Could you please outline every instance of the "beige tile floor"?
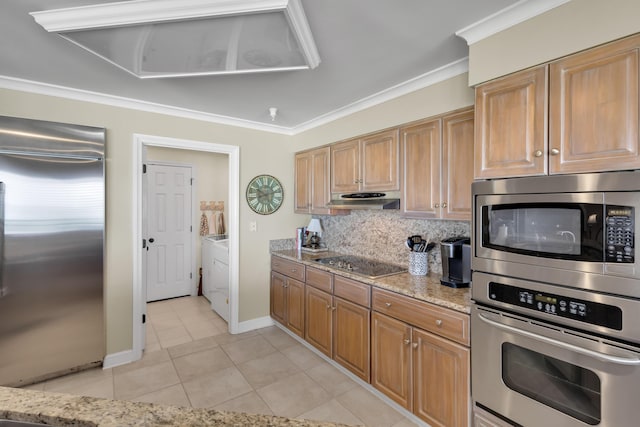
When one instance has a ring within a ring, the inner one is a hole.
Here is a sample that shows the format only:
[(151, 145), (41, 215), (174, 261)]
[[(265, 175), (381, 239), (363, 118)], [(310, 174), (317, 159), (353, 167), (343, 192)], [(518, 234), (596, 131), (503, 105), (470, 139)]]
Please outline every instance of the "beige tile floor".
[(193, 407), (277, 415), (289, 417), (338, 422), (346, 424), (386, 427), (402, 427), (415, 426), (413, 422), (275, 326), (236, 335), (227, 334), (227, 324), (213, 311), (204, 297), (185, 297), (148, 304), (147, 342), (143, 358), (137, 362), (109, 369), (93, 369), (29, 386), (35, 389), (83, 395)]

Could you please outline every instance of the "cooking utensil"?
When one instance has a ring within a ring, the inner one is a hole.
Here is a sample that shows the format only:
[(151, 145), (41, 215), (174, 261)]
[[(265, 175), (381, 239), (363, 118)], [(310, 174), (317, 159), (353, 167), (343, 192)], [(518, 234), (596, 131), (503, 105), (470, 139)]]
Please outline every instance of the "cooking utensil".
[(415, 251), (415, 246), (421, 243), (422, 239), (422, 237), (418, 235), (412, 235), (407, 238), (406, 245), (411, 251)]

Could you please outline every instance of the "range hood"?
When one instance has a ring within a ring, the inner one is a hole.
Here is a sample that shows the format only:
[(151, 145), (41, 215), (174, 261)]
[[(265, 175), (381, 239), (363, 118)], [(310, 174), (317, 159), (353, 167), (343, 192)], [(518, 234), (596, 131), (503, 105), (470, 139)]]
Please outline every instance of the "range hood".
[(393, 209), (398, 210), (400, 206), (399, 192), (382, 193), (366, 192), (360, 192), (362, 193), (340, 194), (336, 194), (332, 195), (332, 199), (326, 206), (332, 209), (355, 210), (372, 210)]

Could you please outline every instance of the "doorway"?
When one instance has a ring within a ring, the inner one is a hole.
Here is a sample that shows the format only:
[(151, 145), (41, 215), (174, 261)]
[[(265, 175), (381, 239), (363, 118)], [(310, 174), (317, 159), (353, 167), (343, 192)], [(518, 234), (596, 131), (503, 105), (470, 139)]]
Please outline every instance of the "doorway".
[(229, 162), (228, 198), (228, 208), (229, 262), (229, 333), (239, 333), (238, 316), (239, 274), (239, 197), (240, 193), (239, 184), (239, 147), (227, 145), (138, 134), (134, 134), (132, 163), (133, 167), (133, 219), (134, 223), (133, 258), (133, 337), (132, 361), (141, 358), (145, 339), (146, 293), (144, 286), (145, 258), (143, 254), (143, 219), (144, 214), (142, 201), (143, 189), (142, 171), (144, 160), (145, 147), (160, 147), (189, 150), (212, 153), (227, 154)]

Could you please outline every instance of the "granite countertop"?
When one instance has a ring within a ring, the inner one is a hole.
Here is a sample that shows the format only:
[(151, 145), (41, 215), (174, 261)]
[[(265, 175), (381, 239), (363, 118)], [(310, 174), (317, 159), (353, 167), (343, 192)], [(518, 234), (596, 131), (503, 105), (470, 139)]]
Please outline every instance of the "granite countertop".
[(113, 427), (136, 426), (144, 427), (169, 426), (193, 427), (212, 426), (259, 426), (282, 427), (331, 427), (342, 426), (341, 424), (309, 421), (266, 415), (255, 415), (204, 409), (185, 408), (174, 406), (86, 397), (24, 389), (0, 387), (0, 419), (8, 419), (18, 421), (25, 421), (59, 427)]
[(451, 288), (440, 284), (441, 275), (430, 272), (425, 276), (415, 276), (408, 273), (402, 273), (375, 279), (361, 276), (312, 261), (318, 258), (343, 255), (335, 252), (310, 253), (293, 250), (279, 250), (271, 252), (273, 255), (292, 260), (322, 270), (327, 271), (384, 289), (399, 293), (410, 297), (461, 312), (469, 314), (471, 305), (469, 288)]

